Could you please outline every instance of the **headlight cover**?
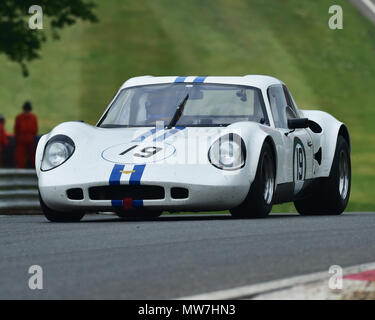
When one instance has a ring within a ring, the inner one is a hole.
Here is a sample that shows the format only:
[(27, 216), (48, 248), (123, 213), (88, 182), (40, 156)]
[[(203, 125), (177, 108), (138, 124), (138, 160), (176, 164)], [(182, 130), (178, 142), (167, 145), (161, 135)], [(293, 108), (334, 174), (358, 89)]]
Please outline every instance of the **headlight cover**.
[(237, 134), (233, 133), (229, 133), (221, 137), (213, 143), (209, 150), (208, 154), (208, 158), (211, 164), (217, 168), (224, 170), (237, 170), (241, 168), (245, 165), (246, 159), (246, 148), (243, 139)]
[(41, 167), (41, 171), (48, 171), (53, 169), (61, 165), (65, 162), (71, 157), (75, 150), (75, 145), (71, 138), (67, 136), (63, 135), (56, 135), (49, 140), (46, 145), (44, 151)]

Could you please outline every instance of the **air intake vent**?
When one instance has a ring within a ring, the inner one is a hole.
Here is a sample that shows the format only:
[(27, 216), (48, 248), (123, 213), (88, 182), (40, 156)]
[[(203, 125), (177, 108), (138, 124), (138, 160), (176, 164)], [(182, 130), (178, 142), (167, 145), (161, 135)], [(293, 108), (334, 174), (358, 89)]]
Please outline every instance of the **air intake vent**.
[(188, 189), (179, 187), (175, 187), (171, 188), (171, 197), (174, 199), (184, 199), (188, 198), (189, 194), (189, 193)]
[(322, 150), (323, 149), (319, 148), (318, 152), (314, 154), (314, 157), (316, 161), (317, 161), (319, 165), (321, 165), (322, 157)]
[(149, 200), (164, 199), (165, 195), (164, 188), (159, 186), (137, 185), (113, 185), (109, 186), (105, 186), (93, 187), (89, 188), (89, 196), (91, 200), (118, 200), (122, 199), (129, 198), (140, 200)]
[(71, 200), (83, 200), (84, 198), (83, 194), (83, 190), (80, 188), (72, 188), (67, 190), (67, 197)]

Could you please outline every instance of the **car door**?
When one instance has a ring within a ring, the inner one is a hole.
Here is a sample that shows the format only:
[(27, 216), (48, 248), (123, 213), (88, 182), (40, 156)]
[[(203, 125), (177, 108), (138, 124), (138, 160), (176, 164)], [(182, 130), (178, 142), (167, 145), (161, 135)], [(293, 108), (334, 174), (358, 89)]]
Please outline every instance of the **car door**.
[(268, 94), (270, 105), (275, 127), (282, 133), (282, 144), (278, 153), (282, 157), (281, 162), (281, 169), (283, 172), (283, 180), (287, 183), (292, 184), (293, 195), (298, 194), (302, 189), (306, 181), (312, 178), (313, 160), (313, 146), (309, 132), (305, 129), (297, 129), (293, 131), (287, 128), (287, 119), (300, 118), (293, 100), (288, 90), (285, 86), (281, 85), (273, 85), (268, 88)]

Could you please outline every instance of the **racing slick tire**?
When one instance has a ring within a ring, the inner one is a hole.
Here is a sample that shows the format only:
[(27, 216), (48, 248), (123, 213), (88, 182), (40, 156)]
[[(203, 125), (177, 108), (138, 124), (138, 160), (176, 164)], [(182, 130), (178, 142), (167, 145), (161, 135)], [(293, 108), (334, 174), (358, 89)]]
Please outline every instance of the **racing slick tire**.
[(162, 214), (162, 211), (158, 210), (130, 210), (126, 211), (117, 211), (116, 214), (119, 217), (123, 219), (154, 219), (158, 217)]
[(41, 208), (46, 218), (51, 222), (78, 222), (84, 217), (85, 213), (83, 212), (61, 212), (53, 210), (46, 205), (41, 197), (40, 192), (39, 194), (39, 199)]
[(332, 165), (331, 172), (328, 178), (319, 179), (315, 185), (312, 188), (308, 196), (302, 199), (294, 201), (294, 204), (296, 209), (300, 215), (339, 215), (344, 212), (349, 199), (351, 186), (351, 171), (350, 150), (347, 142), (342, 135), (338, 136), (334, 159)]
[(263, 146), (261, 151), (256, 174), (255, 178), (245, 199), (240, 205), (230, 210), (231, 215), (236, 218), (264, 218), (269, 214), (272, 208), (274, 192), (275, 190), (275, 181), (276, 175), (274, 154), (270, 145), (266, 142)]

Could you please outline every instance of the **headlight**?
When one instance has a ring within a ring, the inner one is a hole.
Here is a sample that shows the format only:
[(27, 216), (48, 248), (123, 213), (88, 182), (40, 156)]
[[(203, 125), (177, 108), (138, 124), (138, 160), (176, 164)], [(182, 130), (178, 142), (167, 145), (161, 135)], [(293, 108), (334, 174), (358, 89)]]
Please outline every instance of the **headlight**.
[(231, 133), (221, 137), (213, 143), (209, 150), (208, 155), (209, 160), (211, 164), (220, 169), (227, 170), (236, 170), (241, 168), (245, 165), (246, 155), (246, 150), (245, 145), (242, 139), (238, 134)]
[(67, 136), (63, 135), (56, 135), (50, 139), (47, 143), (44, 151), (43, 158), (41, 166), (41, 171), (47, 171), (55, 168), (59, 166), (65, 162), (71, 157), (74, 152), (75, 148), (74, 142)]

